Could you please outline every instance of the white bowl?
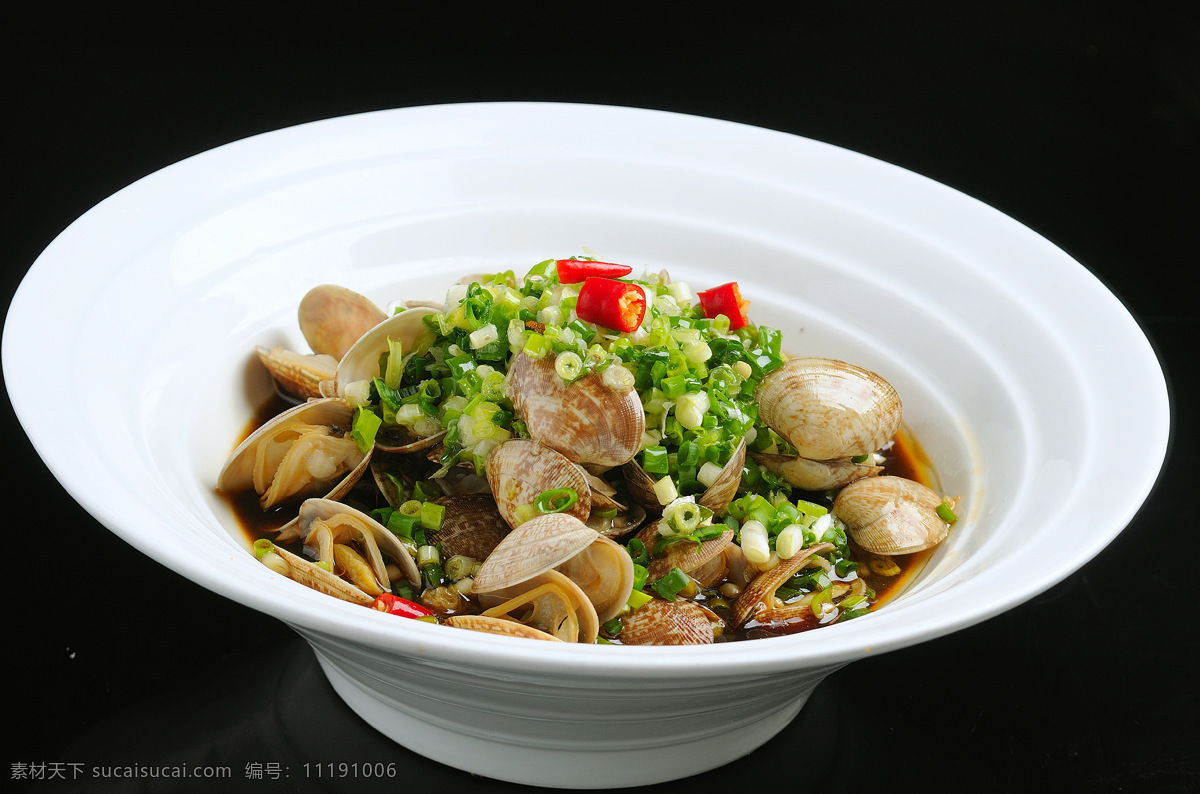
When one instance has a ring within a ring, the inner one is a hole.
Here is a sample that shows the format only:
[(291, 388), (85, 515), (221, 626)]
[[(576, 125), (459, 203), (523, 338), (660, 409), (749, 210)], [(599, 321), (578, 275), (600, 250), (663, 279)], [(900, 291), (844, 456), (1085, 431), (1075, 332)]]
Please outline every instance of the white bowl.
[[(1170, 417), (1163, 375), (1145, 337), (1118, 301), (1064, 252), (1004, 215), (935, 182), (860, 155), (790, 135), (707, 119), (625, 108), (512, 103), (421, 107), (327, 120), (254, 137), (193, 157), (148, 176), (99, 204), (62, 233), (33, 265), (11, 305), (2, 346), (5, 376), (16, 412), (45, 462), (74, 498), (110, 529), (155, 559), (216, 592), (284, 620), (309, 641), (335, 689), (371, 725), (417, 752), (481, 775), (531, 784), (580, 788), (625, 786), (675, 779), (726, 763), (761, 745), (791, 720), (820, 680), (843, 664), (961, 629), (1021, 603), (1083, 566), (1125, 526), (1149, 492), (1165, 455)], [(905, 595), (864, 618), (791, 637), (689, 648), (576, 647), (488, 636), (394, 618), (319, 595), (260, 566), (213, 484), (223, 461), (269, 384), (251, 361), (253, 344), (303, 346), (294, 317), (299, 297), (317, 283), (340, 283), (378, 300), (438, 296), (461, 273), (523, 268), (582, 250), (707, 286), (737, 279), (757, 321), (783, 329), (789, 351), (843, 358), (880, 372), (901, 391), (907, 422), (935, 462), (945, 491), (962, 497), (961, 521)], [(64, 378), (88, 386), (85, 411), (78, 390), (60, 388)]]

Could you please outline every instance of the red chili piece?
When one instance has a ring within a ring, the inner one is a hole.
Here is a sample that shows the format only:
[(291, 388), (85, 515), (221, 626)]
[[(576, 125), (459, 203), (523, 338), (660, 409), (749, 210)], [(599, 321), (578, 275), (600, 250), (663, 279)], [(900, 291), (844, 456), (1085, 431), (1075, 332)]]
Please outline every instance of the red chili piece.
[(582, 282), (589, 277), (618, 278), (628, 275), (632, 270), (631, 266), (619, 264), (586, 260), (568, 259), (556, 260), (556, 266), (559, 282), (563, 284), (570, 284)]
[(714, 318), (719, 314), (723, 314), (730, 319), (730, 329), (737, 329), (743, 327), (749, 322), (747, 312), (750, 303), (742, 298), (737, 282), (731, 282), (706, 290), (697, 292), (704, 313), (707, 318)]
[(605, 278), (590, 277), (585, 280), (580, 290), (575, 308), (576, 314), (580, 319), (626, 333), (634, 331), (641, 325), (646, 309), (645, 295), (639, 285)]
[(433, 611), (419, 604), (389, 593), (379, 594), (371, 605), (373, 609), (402, 617), (417, 618), (435, 615)]

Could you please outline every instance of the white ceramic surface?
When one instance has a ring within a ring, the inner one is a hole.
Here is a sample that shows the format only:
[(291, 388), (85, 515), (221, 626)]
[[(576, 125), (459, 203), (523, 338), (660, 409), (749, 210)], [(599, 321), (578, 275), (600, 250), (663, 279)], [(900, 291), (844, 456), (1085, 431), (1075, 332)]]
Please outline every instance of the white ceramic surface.
[[(794, 136), (713, 120), (614, 107), (505, 103), (421, 107), (326, 120), (238, 141), (156, 172), (104, 201), (63, 232), (33, 265), (12, 302), (3, 339), (3, 366), (13, 405), (39, 453), (68, 491), (104, 525), (159, 561), (210, 589), (288, 622), (310, 642), (337, 691), (364, 718), (403, 745), (478, 774), (540, 785), (613, 787), (673, 779), (723, 764), (756, 748), (788, 723), (820, 680), (845, 663), (936, 637), (988, 618), (1041, 592), (1086, 563), (1122, 529), (1148, 494), (1165, 456), (1169, 419), (1164, 377), (1146, 339), (1118, 301), (1070, 257), (1015, 221), (944, 186), (873, 159)], [(586, 248), (611, 260), (669, 272), (698, 286), (738, 279), (758, 322), (783, 328), (790, 351), (844, 358), (883, 373), (904, 396), (907, 422), (939, 467), (944, 491), (962, 496), (961, 522), (906, 594), (876, 614), (794, 637), (693, 648), (578, 647), (492, 637), (392, 618), (311, 592), (258, 565), (213, 486), (221, 464), (268, 385), (252, 361), (253, 344), (304, 345), (294, 321), (298, 299), (316, 283), (342, 283), (379, 301), (438, 295), (459, 274), (525, 267)], [(66, 373), (89, 372), (89, 411), (78, 411), (71, 391), (44, 387)]]

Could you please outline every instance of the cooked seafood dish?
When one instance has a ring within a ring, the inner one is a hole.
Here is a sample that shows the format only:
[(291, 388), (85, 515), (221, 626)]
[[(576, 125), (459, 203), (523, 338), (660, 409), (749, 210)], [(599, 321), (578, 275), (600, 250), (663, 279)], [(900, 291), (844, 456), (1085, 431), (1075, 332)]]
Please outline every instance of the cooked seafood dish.
[(845, 361), (784, 352), (781, 332), (752, 322), (736, 281), (699, 291), (663, 272), (634, 276), (630, 266), (577, 257), (540, 262), (519, 278), (513, 271), (463, 278), (440, 301), (402, 300), (390, 314), (345, 286), (317, 286), (302, 299), (296, 316), (309, 351), (257, 348), (257, 357), (274, 377), (278, 398), (255, 418), (219, 474), (217, 490), (231, 501), (260, 561), (285, 577), (340, 599), (398, 616), (467, 630), (549, 641), (631, 645), (702, 644), (791, 634), (861, 617), (886, 602), (953, 528), (957, 499), (939, 494), (935, 474), (903, 426), (901, 397), (881, 375)]

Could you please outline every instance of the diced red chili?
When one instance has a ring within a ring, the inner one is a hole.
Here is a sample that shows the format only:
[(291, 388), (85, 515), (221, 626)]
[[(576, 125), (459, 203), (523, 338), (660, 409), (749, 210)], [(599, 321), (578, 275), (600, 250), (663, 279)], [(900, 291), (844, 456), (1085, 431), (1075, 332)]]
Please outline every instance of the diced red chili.
[(556, 266), (559, 282), (563, 284), (570, 284), (582, 282), (589, 277), (618, 278), (628, 275), (632, 270), (631, 266), (619, 264), (586, 260), (568, 259), (556, 260)]
[(575, 307), (576, 314), (580, 319), (626, 333), (634, 331), (641, 325), (646, 309), (645, 295), (638, 285), (606, 278), (590, 277), (585, 280), (580, 290)]
[(737, 282), (730, 282), (710, 289), (697, 292), (705, 317), (713, 318), (720, 314), (724, 314), (730, 320), (730, 329), (737, 329), (743, 327), (749, 322), (747, 312), (750, 303), (741, 297)]
[(388, 593), (383, 593), (376, 597), (372, 605), (373, 609), (402, 617), (413, 618), (419, 618), (431, 616), (435, 614), (432, 610), (414, 602)]

